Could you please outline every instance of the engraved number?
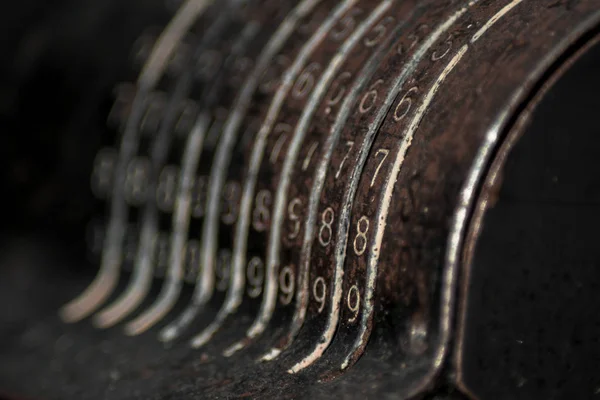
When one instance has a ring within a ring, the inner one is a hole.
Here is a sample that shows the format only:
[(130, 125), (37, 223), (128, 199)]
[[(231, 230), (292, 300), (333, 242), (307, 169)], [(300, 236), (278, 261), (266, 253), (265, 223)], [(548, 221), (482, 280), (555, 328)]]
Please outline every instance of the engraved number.
[(369, 112), (375, 105), (378, 97), (378, 93), (376, 87), (380, 85), (384, 82), (382, 79), (378, 79), (377, 81), (370, 86), (369, 91), (363, 95), (359, 105), (359, 112), (363, 114)]
[(394, 111), (393, 117), (396, 122), (400, 121), (407, 115), (411, 108), (412, 104), (412, 100), (411, 95), (418, 92), (418, 87), (414, 86), (407, 91), (401, 99), (397, 105)]
[(357, 286), (353, 285), (350, 289), (347, 296), (347, 305), (349, 309), (353, 314), (348, 320), (350, 323), (354, 322), (357, 318), (359, 310), (360, 302), (360, 293)]
[(305, 158), (302, 165), (302, 171), (306, 171), (310, 165), (310, 163), (319, 143), (317, 141), (313, 142), (309, 149)]
[(259, 257), (254, 257), (249, 261), (247, 269), (248, 291), (248, 295), (253, 298), (258, 297), (262, 293), (262, 289), (264, 278), (264, 265), (262, 261)]
[(379, 163), (372, 178), (370, 185), (372, 188), (374, 184), (381, 167), (383, 164), (389, 153), (389, 151), (390, 150), (381, 148), (375, 153), (375, 157), (382, 155), (381, 161)]
[(292, 224), (292, 229), (290, 233), (288, 233), (288, 239), (294, 239), (298, 237), (300, 230), (300, 224), (301, 216), (297, 213), (296, 208), (297, 206), (300, 207), (302, 206), (302, 201), (296, 197), (289, 203), (288, 208), (288, 218)]
[(342, 170), (343, 166), (345, 163), (353, 147), (354, 143), (353, 141), (348, 141), (347, 140), (346, 145), (348, 148), (348, 149), (338, 168), (338, 171), (336, 172), (335, 179), (338, 179)]
[[(414, 48), (427, 33), (429, 30), (429, 26), (426, 24), (422, 24), (417, 27), (416, 31), (413, 32), (407, 35), (407, 39), (411, 40), (410, 44), (407, 48), (407, 50)], [(404, 47), (401, 42), (398, 47), (398, 54), (403, 54), (405, 51)], [(423, 32), (422, 35), (418, 32)]]
[(236, 182), (229, 182), (225, 185), (223, 194), (224, 208), (224, 212), (222, 216), (222, 220), (225, 224), (229, 225), (233, 224), (236, 220), (237, 216), (237, 208), (240, 194), (241, 190), (240, 185)]
[(332, 30), (331, 34), (332, 38), (336, 41), (340, 41), (344, 39), (349, 33), (353, 31), (355, 27), (357, 22), (356, 17), (363, 13), (362, 9), (358, 8), (354, 8), (342, 19), (341, 19), (336, 28)]
[(347, 89), (343, 82), (351, 78), (352, 74), (346, 71), (342, 73), (336, 78), (332, 84), (331, 89), (331, 94), (326, 101), (327, 107), (325, 112), (328, 114), (331, 112), (331, 108), (339, 103), (343, 98)]
[(318, 277), (315, 281), (313, 285), (313, 295), (315, 299), (319, 305), (318, 308), (318, 312), (321, 313), (324, 308), (327, 290), (327, 287), (325, 281), (322, 277)]
[(288, 136), (288, 134), (292, 132), (292, 128), (289, 124), (283, 123), (278, 123), (273, 130), (274, 134), (279, 136), (276, 142), (273, 147), (269, 160), (274, 165), (277, 161), (282, 148)]
[(260, 91), (264, 93), (270, 93), (274, 92), (277, 88), (279, 82), (278, 77), (282, 74), (281, 71), (284, 71), (290, 63), (289, 59), (283, 55), (278, 55), (274, 60), (274, 62), (266, 70), (262, 78), (262, 82), (260, 86)]
[(256, 198), (256, 205), (252, 215), (252, 222), (254, 229), (260, 232), (264, 231), (267, 228), (270, 218), (269, 206), (270, 207), (272, 200), (270, 191), (266, 190), (262, 190), (257, 193)]
[(370, 37), (365, 37), (364, 41), (365, 47), (372, 47), (378, 44), (382, 40), (391, 24), (394, 22), (394, 17), (389, 16), (384, 19), (372, 29), (373, 35)]
[(363, 255), (366, 249), (367, 245), (367, 239), (366, 235), (368, 232), (370, 223), (366, 216), (362, 216), (357, 223), (357, 234), (354, 239), (353, 245), (355, 254), (359, 256)]
[(281, 271), (279, 277), (279, 285), (281, 292), (279, 299), (283, 305), (287, 305), (291, 303), (293, 296), (295, 288), (295, 277), (292, 270), (291, 266), (285, 266)]
[(322, 67), (317, 63), (312, 63), (307, 66), (303, 72), (298, 78), (293, 88), (292, 93), (293, 97), (297, 99), (302, 99), (307, 96), (310, 91), (315, 83), (317, 71)]
[(332, 239), (332, 225), (334, 221), (334, 212), (331, 207), (327, 207), (322, 214), (321, 222), (322, 222), (321, 226), (319, 230), (319, 241), (321, 245), (325, 247), (329, 245)]
[(449, 35), (445, 42), (447, 46), (443, 52), (438, 52), (437, 50), (432, 53), (431, 60), (433, 61), (437, 61), (442, 59), (443, 58), (451, 51), (453, 42), (452, 41), (452, 35)]

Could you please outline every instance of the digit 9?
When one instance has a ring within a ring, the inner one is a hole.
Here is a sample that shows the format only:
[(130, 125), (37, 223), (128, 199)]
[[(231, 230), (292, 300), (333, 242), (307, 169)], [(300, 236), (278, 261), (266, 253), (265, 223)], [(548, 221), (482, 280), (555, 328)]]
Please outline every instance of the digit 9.
[(318, 304), (318, 312), (321, 313), (324, 309), (327, 291), (327, 286), (323, 277), (318, 277), (315, 281), (313, 285), (313, 296)]

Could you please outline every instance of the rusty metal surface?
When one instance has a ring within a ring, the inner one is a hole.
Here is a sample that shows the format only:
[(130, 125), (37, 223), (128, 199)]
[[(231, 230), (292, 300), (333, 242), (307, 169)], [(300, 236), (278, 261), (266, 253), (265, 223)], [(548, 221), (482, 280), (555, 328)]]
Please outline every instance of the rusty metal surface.
[[(95, 280), (115, 279), (116, 287), (74, 299), (85, 287), (85, 274), (33, 280), (40, 295), (28, 300), (16, 284), (14, 296), (30, 310), (3, 338), (0, 388), (33, 397), (84, 398), (344, 398), (464, 398), (565, 398), (576, 391), (566, 384), (563, 391), (522, 391), (503, 377), (513, 372), (496, 370), (497, 382), (477, 370), (476, 363), (490, 356), (476, 334), (478, 320), (470, 290), (478, 290), (479, 263), (472, 264), (486, 208), (503, 183), (494, 181), (527, 119), (561, 76), (592, 48), (600, 21), (599, 1), (485, 0), (459, 1), (333, 0), (290, 2), (232, 0), (208, 6), (182, 37), (156, 86), (147, 89), (134, 78), (151, 55), (159, 29), (135, 41), (130, 85), (120, 84), (96, 160), (89, 160), (96, 203), (88, 225), (88, 254), (94, 266), (115, 259), (109, 279), (102, 268)], [(24, 385), (32, 364), (40, 386)], [(82, 263), (71, 256), (55, 256), (54, 263)], [(57, 308), (71, 300), (60, 316), (55, 316)], [(6, 246), (3, 258), (17, 257)]]

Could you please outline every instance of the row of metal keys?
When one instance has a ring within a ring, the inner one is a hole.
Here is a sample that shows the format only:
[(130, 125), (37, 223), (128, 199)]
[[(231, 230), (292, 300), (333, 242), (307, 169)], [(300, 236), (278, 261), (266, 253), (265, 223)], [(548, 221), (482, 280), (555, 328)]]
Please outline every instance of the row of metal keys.
[(89, 317), (98, 329), (118, 326), (127, 336), (154, 335), (160, 347), (184, 346), (205, 363), (239, 362), (267, 381), (310, 379), (332, 390), (353, 391), (357, 377), (365, 384), (355, 393), (383, 393), (409, 399), (439, 388), (449, 396), (477, 397), (487, 393), (480, 380), (486, 373), (462, 367), (475, 353), (465, 354), (461, 342), (469, 332), (469, 280), (472, 254), (480, 227), (472, 225), (473, 209), (487, 210), (480, 191), (497, 178), (487, 174), (505, 137), (519, 128), (518, 118), (556, 69), (555, 63), (579, 55), (570, 48), (586, 48), (599, 6), (596, 1), (549, 2), (528, 0), (411, 1), (377, 0), (225, 1), (189, 0), (182, 2), (164, 30), (151, 29), (138, 39), (132, 53), (137, 81), (118, 84), (107, 121), (114, 143), (100, 150), (94, 162), (90, 188), (105, 205), (88, 226), (89, 250), (101, 269), (88, 288), (59, 311), (64, 321), (73, 323)]

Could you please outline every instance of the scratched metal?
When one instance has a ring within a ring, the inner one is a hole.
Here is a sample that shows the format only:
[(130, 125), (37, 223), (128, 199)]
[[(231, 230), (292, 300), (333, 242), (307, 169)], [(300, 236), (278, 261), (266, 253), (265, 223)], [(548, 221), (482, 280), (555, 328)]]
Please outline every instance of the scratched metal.
[[(256, 181), (261, 159), (269, 159), (270, 155), (265, 154), (265, 147), (270, 134), (281, 135), (285, 133), (277, 121), (280, 109), (287, 104), (288, 95), (299, 87), (303, 90), (310, 90), (310, 81), (298, 84), (297, 80), (304, 79), (303, 71), (309, 67), (308, 59), (325, 34), (350, 5), (354, 1), (348, 1), (329, 12), (330, 6), (327, 2), (320, 3), (313, 12), (318, 13), (322, 9), (328, 13), (323, 18), (323, 24), (314, 35), (302, 40), (302, 35), (292, 35), (289, 40), (298, 46), (286, 45), (278, 56), (289, 59), (289, 69), (281, 76), (279, 84), (272, 97), (268, 96), (257, 114), (252, 108), (244, 117), (246, 131), (233, 143), (231, 160), (243, 159), (243, 163), (232, 163), (231, 168), (227, 165), (215, 165), (215, 175), (220, 173), (226, 176), (226, 181), (238, 186), (239, 194), (235, 208), (235, 215), (230, 225), (222, 224), (219, 236), (228, 240), (219, 240), (218, 245), (220, 251), (230, 251), (232, 255), (230, 274), (230, 283), (225, 300), (211, 323), (193, 338), (192, 346), (201, 347), (211, 340), (224, 324), (230, 324), (233, 320), (242, 330), (250, 320), (246, 312), (246, 323), (243, 317), (232, 320), (241, 305), (247, 310), (258, 309), (262, 297), (265, 274), (265, 260), (250, 250), (263, 244), (260, 238), (270, 222), (268, 214), (272, 201), (272, 194), (264, 192), (256, 193), (258, 206), (254, 208), (247, 206), (253, 202), (254, 193), (252, 185)], [(248, 246), (248, 252), (244, 250), (246, 238), (256, 240), (258, 244)], [(250, 224), (254, 230), (250, 237), (246, 232)], [(301, 102), (297, 106), (301, 111), (302, 107)]]
[[(143, 81), (158, 82), (151, 92), (136, 96), (135, 86), (122, 85), (109, 118), (108, 144), (96, 157), (91, 189), (97, 198), (116, 204), (125, 239), (106, 227), (102, 210), (89, 223), (90, 248), (100, 261), (108, 245), (133, 273), (130, 285), (124, 278), (115, 293), (134, 300), (103, 302), (65, 319), (79, 320), (102, 304), (110, 306), (92, 320), (101, 327), (116, 324), (118, 329), (101, 330), (85, 324), (65, 325), (34, 312), (47, 333), (41, 345), (29, 350), (30, 337), (15, 330), (3, 341), (12, 345), (0, 369), (0, 386), (34, 398), (51, 386), (53, 398), (96, 398), (109, 386), (112, 398), (216, 398), (224, 397), (309, 398), (491, 398), (501, 390), (505, 398), (584, 398), (598, 388), (582, 372), (560, 384), (543, 381), (556, 376), (542, 368), (527, 376), (509, 357), (491, 374), (494, 331), (474, 320), (482, 291), (479, 244), (490, 237), (485, 223), (502, 183), (500, 172), (523, 136), (527, 137), (527, 122), (561, 79), (593, 50), (600, 17), (598, 0), (565, 1), (519, 0), (464, 0), (432, 1), (366, 0), (281, 2), (257, 0), (235, 10), (218, 3), (210, 7), (178, 49), (187, 49), (157, 76), (152, 66), (160, 57), (148, 36), (137, 41), (133, 59)], [(141, 164), (144, 174), (136, 180), (146, 195), (129, 190), (124, 159)], [(118, 147), (119, 130), (134, 136), (136, 149)], [(545, 349), (517, 338), (511, 346), (542, 354)], [(40, 387), (23, 385), (25, 371), (40, 375)], [(97, 368), (97, 376), (73, 373), (86, 361)], [(63, 388), (47, 382), (61, 382), (62, 374), (72, 374)], [(209, 41), (204, 34), (219, 25), (219, 17), (224, 21)], [(485, 328), (491, 331), (485, 338), (476, 336)], [(117, 324), (130, 314), (134, 321)]]
[[(233, 268), (232, 245), (219, 247), (218, 253), (204, 238), (206, 229), (215, 229), (215, 224), (220, 224), (219, 237), (211, 239), (219, 243), (233, 235), (232, 226), (237, 220), (241, 190), (241, 182), (229, 179), (223, 186), (222, 191), (218, 191), (212, 186), (208, 186), (205, 201), (206, 216), (203, 222), (202, 236), (203, 240), (201, 266), (204, 276), (200, 276), (192, 302), (184, 313), (164, 331), (163, 337), (168, 340), (180, 335), (193, 322), (202, 329), (207, 329), (208, 339), (212, 337), (211, 328), (220, 326), (219, 314), (213, 314), (213, 310), (222, 307), (227, 311), (228, 304), (239, 295), (240, 289), (236, 283), (240, 278)], [(225, 173), (223, 153), (234, 139), (239, 130), (242, 130), (237, 141), (243, 147), (250, 139), (256, 124), (241, 125), (239, 119), (244, 118), (245, 108), (249, 102), (248, 94), (252, 96), (255, 90), (264, 90), (260, 85), (260, 79), (268, 69), (263, 64), (269, 65), (275, 55), (270, 53), (278, 52), (290, 33), (289, 26), (294, 27), (297, 22), (296, 16), (292, 15), (280, 25), (284, 28), (271, 27), (277, 34), (265, 46), (265, 51), (258, 46), (256, 62), (246, 79), (241, 79), (242, 84), (245, 90), (237, 97), (231, 99), (233, 105), (225, 107), (223, 114), (223, 120), (219, 125), (221, 139), (214, 151), (216, 156), (209, 167), (210, 178), (207, 182), (214, 182), (214, 173)], [(292, 13), (297, 12), (303, 19), (312, 14), (312, 9), (317, 2), (309, 1), (300, 4)], [(213, 318), (218, 318), (207, 328), (206, 326)], [(219, 212), (215, 214), (211, 207), (216, 207)], [(206, 307), (209, 302), (215, 307)], [(199, 318), (201, 322), (193, 321)]]
[[(278, 293), (279, 279), (279, 262), (269, 246), (264, 246), (271, 238), (280, 238), (279, 227), (283, 218), (283, 202), (278, 191), (286, 191), (290, 183), (285, 182), (286, 165), (293, 165), (298, 157), (293, 154), (299, 145), (295, 144), (305, 133), (306, 126), (313, 116), (316, 108), (332, 80), (332, 76), (339, 64), (349, 57), (349, 51), (362, 37), (364, 30), (369, 28), (391, 6), (390, 2), (372, 3), (357, 2), (341, 20), (350, 15), (356, 25), (355, 30), (345, 33), (338, 33), (335, 26), (306, 63), (305, 71), (310, 70), (310, 75), (303, 73), (297, 79), (279, 113), (277, 123), (287, 127), (280, 137), (271, 136), (267, 141), (266, 154), (274, 155), (263, 160), (257, 179), (257, 187), (253, 194), (259, 201), (261, 193), (269, 193), (270, 201), (267, 210), (270, 214), (269, 229), (265, 240), (259, 242), (257, 247), (263, 250), (254, 254), (264, 260), (265, 267), (264, 291), (259, 314), (247, 331), (247, 338), (225, 350), (228, 354), (241, 349), (250, 341), (262, 333), (270, 321)], [(317, 148), (312, 144), (307, 147), (307, 155), (301, 162), (307, 168), (313, 160)], [(280, 151), (276, 147), (280, 139), (283, 143)], [(255, 201), (254, 210), (260, 205)], [(355, 11), (360, 9), (360, 15)]]
[[(317, 185), (318, 176), (313, 178), (319, 171), (320, 166), (327, 164), (327, 153), (332, 151), (335, 144), (335, 136), (337, 132), (334, 122), (344, 119), (337, 114), (343, 115), (343, 103), (357, 91), (356, 86), (366, 79), (364, 71), (355, 72), (368, 58), (370, 66), (380, 61), (381, 53), (387, 50), (389, 44), (385, 40), (392, 30), (393, 23), (390, 19), (390, 15), (397, 15), (401, 12), (395, 8), (379, 18), (378, 23), (368, 29), (361, 38), (362, 43), (358, 44), (352, 54), (346, 57), (328, 91), (315, 113), (306, 130), (305, 144), (296, 163), (289, 186), (285, 188), (287, 199), (283, 218), (278, 223), (283, 225), (281, 232), (270, 238), (269, 246), (275, 249), (279, 248), (280, 253), (272, 255), (279, 258), (279, 293), (278, 300), (280, 305), (275, 313), (272, 324), (273, 332), (266, 336), (270, 339), (265, 344), (273, 347), (262, 359), (266, 361), (273, 359), (292, 342), (304, 319), (306, 300), (310, 291), (304, 286), (305, 278), (301, 276), (298, 257), (301, 252), (305, 226), (308, 222), (309, 196), (311, 189)], [(410, 8), (404, 4), (396, 7), (406, 7), (407, 12)], [(291, 183), (303, 182), (301, 185)]]

